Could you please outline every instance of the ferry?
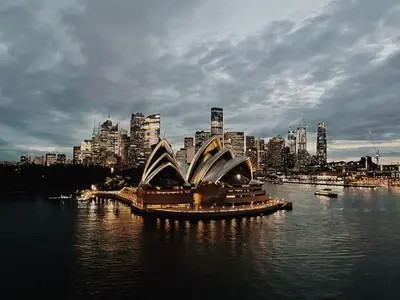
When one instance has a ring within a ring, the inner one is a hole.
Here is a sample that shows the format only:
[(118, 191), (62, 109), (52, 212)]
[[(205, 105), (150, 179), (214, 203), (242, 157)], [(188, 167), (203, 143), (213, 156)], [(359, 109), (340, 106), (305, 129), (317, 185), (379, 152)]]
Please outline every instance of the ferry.
[(334, 198), (338, 197), (338, 194), (331, 191), (333, 190), (326, 188), (322, 190), (320, 190), (315, 192), (314, 195), (324, 196), (327, 197)]
[(53, 200), (63, 200), (72, 199), (72, 195), (67, 196), (63, 195), (59, 195), (61, 196), (49, 197), (48, 198), (48, 199)]

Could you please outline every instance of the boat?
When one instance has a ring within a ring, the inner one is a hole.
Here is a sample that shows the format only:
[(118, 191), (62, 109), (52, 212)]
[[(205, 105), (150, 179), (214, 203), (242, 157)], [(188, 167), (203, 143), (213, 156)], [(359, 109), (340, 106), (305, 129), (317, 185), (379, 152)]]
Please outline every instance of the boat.
[(319, 190), (314, 193), (314, 195), (324, 196), (327, 197), (334, 198), (338, 197), (338, 194), (331, 191), (333, 190), (326, 188), (325, 189)]
[(63, 195), (59, 195), (61, 196), (49, 197), (48, 198), (48, 199), (53, 200), (61, 200), (72, 199), (72, 195), (67, 196)]

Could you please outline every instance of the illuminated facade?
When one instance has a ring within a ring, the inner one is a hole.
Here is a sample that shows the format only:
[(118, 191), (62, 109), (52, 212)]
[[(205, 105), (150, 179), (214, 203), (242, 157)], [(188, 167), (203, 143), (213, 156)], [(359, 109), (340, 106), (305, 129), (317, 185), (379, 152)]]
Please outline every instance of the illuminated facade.
[(145, 132), (144, 141), (144, 146), (146, 157), (151, 153), (153, 146), (154, 146), (159, 142), (160, 136), (160, 114), (152, 114), (154, 115), (150, 115), (145, 118), (144, 127), (144, 134)]
[(320, 166), (326, 166), (327, 162), (327, 141), (326, 128), (324, 123), (319, 123), (317, 129), (317, 134), (316, 151), (316, 155), (317, 161)]
[(222, 144), (223, 142), (223, 132), (224, 124), (223, 113), (223, 109), (221, 108), (220, 108), (215, 107), (211, 108), (211, 136), (218, 136), (221, 140)]
[(244, 132), (226, 132), (224, 133), (224, 137), (225, 143), (224, 141), (224, 146), (226, 149), (230, 149), (234, 155), (235, 156), (244, 156), (245, 141), (244, 136)]
[(183, 156), (178, 160), (166, 139), (162, 139), (153, 150), (147, 160), (138, 190), (139, 205), (150, 207), (190, 206), (195, 204), (195, 199), (202, 198), (198, 201), (206, 206), (233, 204), (237, 203), (241, 205), (265, 201), (267, 197), (259, 182), (253, 180), (253, 171), (250, 158), (242, 156), (234, 156), (230, 149), (223, 149), (219, 136), (214, 136), (207, 140), (198, 150), (190, 164), (186, 164), (183, 160)]
[[(211, 182), (215, 184), (220, 182), (228, 185), (243, 184), (249, 184), (253, 179), (253, 175), (252, 166), (249, 158), (241, 156), (235, 157), (230, 149), (223, 149), (219, 136), (214, 136), (204, 143), (202, 147), (198, 151), (189, 165), (178, 161), (166, 139), (162, 139), (153, 150), (146, 163), (140, 185), (143, 186), (153, 186), (157, 184), (160, 186), (170, 186), (175, 184), (185, 186), (199, 187), (204, 182)], [(162, 174), (163, 170), (169, 170), (169, 177), (166, 171)], [(166, 179), (163, 184), (162, 179)]]

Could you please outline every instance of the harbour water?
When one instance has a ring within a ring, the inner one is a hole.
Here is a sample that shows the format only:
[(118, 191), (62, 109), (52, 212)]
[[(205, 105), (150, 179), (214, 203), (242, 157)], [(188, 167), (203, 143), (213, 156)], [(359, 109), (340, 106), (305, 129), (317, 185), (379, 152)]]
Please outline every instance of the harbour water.
[(111, 201), (96, 202), (52, 201), (36, 197), (0, 200), (0, 220), (1, 236), (0, 259), (2, 274), (1, 288), (5, 299), (30, 299), (35, 297), (58, 299), (152, 299), (158, 296), (181, 299), (396, 299), (400, 291), (400, 191), (331, 187), (340, 197), (333, 199), (314, 196), (315, 190), (323, 187), (300, 185), (266, 185), (270, 195), (294, 202), (294, 211), (281, 211), (269, 216), (239, 220), (196, 222), (143, 219), (132, 214), (129, 208)]

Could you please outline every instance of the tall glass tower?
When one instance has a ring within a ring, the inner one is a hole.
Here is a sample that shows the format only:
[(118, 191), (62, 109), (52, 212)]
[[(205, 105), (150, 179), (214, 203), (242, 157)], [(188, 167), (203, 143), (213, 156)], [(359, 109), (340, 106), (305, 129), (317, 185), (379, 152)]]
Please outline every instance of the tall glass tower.
[(327, 141), (326, 128), (324, 123), (318, 123), (317, 132), (316, 153), (317, 160), (319, 165), (322, 166), (326, 166), (327, 162)]

